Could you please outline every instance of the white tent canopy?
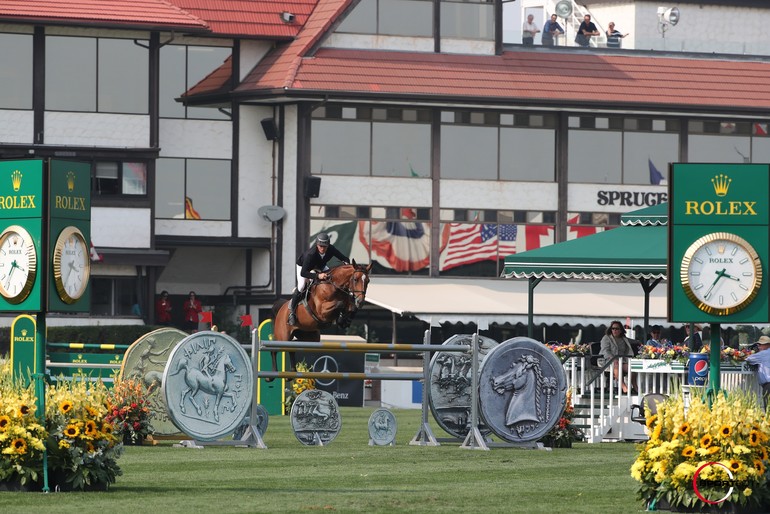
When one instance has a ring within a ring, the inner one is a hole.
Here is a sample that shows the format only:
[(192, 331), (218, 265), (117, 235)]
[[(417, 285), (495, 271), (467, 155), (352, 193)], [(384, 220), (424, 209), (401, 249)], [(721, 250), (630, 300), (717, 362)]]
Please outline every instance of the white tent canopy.
[[(369, 285), (366, 301), (402, 316), (413, 316), (434, 326), (444, 323), (476, 323), (480, 330), (487, 329), (490, 323), (527, 323), (528, 282), (516, 280), (373, 276)], [(644, 317), (644, 297), (637, 282), (545, 281), (538, 286), (538, 293), (534, 296), (535, 322), (539, 324), (604, 325), (615, 319), (624, 320), (628, 317), (641, 323)], [(650, 324), (666, 324), (667, 299), (665, 286), (653, 290), (650, 295)]]

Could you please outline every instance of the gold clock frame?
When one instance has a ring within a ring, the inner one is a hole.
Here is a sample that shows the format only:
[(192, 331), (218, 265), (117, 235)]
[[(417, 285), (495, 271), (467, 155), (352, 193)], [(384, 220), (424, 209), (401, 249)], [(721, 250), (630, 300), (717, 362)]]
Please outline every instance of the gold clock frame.
[[(82, 297), (86, 290), (90, 276), (91, 258), (87, 255), (89, 251), (89, 246), (84, 236), (80, 230), (73, 226), (67, 226), (62, 230), (57, 238), (54, 248), (53, 255), (53, 274), (55, 286), (60, 299), (65, 303), (70, 305), (75, 303)], [(66, 291), (62, 278), (61, 261), (61, 257), (65, 242), (72, 236), (76, 237), (82, 245), (86, 254), (84, 275), (84, 279), (77, 294), (73, 296)]]
[[(741, 311), (751, 303), (757, 296), (762, 284), (763, 278), (762, 264), (759, 255), (751, 244), (740, 236), (726, 232), (714, 232), (701, 237), (690, 245), (685, 252), (680, 269), (680, 278), (682, 286), (687, 296), (696, 307), (705, 313), (717, 316), (725, 316)], [(706, 303), (694, 294), (689, 278), (689, 272), (692, 258), (696, 251), (704, 245), (718, 240), (729, 241), (742, 247), (750, 257), (754, 268), (754, 283), (748, 296), (741, 302), (735, 306), (724, 308), (715, 307)]]
[(17, 225), (12, 225), (5, 228), (0, 235), (0, 247), (14, 233), (20, 235), (24, 240), (30, 242), (25, 247), (25, 251), (29, 256), (29, 267), (26, 281), (20, 292), (15, 295), (11, 295), (0, 282), (0, 295), (8, 302), (15, 305), (22, 303), (30, 294), (34, 286), (37, 273), (37, 251), (35, 247), (34, 240), (30, 234), (24, 227)]

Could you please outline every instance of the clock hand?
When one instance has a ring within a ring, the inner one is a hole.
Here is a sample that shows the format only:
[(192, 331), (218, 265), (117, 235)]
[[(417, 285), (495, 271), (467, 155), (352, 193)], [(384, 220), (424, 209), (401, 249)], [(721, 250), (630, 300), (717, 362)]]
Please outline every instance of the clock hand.
[(715, 272), (717, 273), (717, 277), (708, 289), (704, 295), (704, 299), (707, 299), (709, 296), (714, 287), (723, 276), (725, 276), (726, 269), (722, 269), (721, 271)]
[(11, 266), (11, 268), (6, 280), (5, 287), (7, 290), (10, 285), (10, 282), (13, 272), (17, 266), (16, 265), (16, 261), (12, 261)]

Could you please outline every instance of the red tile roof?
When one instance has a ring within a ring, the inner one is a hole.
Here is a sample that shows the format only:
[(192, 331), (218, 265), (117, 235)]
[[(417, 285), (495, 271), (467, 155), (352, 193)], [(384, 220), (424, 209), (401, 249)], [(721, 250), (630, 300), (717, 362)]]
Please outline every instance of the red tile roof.
[(126, 27), (148, 29), (174, 29), (189, 32), (209, 32), (206, 22), (163, 0), (1, 0), (0, 5), (0, 22), (19, 22), (43, 24), (53, 24), (112, 27)]
[[(284, 39), (290, 39), (296, 36), (320, 0), (167, 0), (175, 5), (196, 16), (207, 21), (211, 27), (214, 34), (227, 36), (254, 37)], [(295, 18), (293, 23), (285, 23), (280, 16), (283, 11), (293, 14)]]
[(232, 73), (232, 56), (228, 56), (224, 63), (205, 77), (181, 96), (184, 97), (202, 95), (220, 94), (227, 95), (230, 91), (230, 81)]
[(237, 89), (240, 94), (258, 95), (279, 90), (287, 94), (305, 95), (309, 93), (363, 96), (372, 99), (398, 97), (411, 100), (442, 101), (450, 99), (483, 102), (511, 102), (547, 105), (607, 105), (646, 108), (666, 106), (678, 109), (770, 110), (770, 62), (705, 58), (639, 55), (585, 51), (509, 51), (500, 56), (464, 55), (322, 48), (310, 57), (303, 57), (306, 47), (298, 45), (305, 31), (296, 42), (273, 52), (251, 72)]

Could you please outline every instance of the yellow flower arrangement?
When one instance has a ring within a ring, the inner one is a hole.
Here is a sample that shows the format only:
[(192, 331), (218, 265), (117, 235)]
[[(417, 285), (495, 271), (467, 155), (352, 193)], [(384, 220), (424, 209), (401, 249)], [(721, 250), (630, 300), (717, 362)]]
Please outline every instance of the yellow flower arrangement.
[(10, 360), (0, 367), (0, 481), (9, 482), (17, 482), (24, 487), (39, 481), (42, 475), (42, 457), (47, 436), (46, 428), (39, 422), (36, 416), (34, 385), (26, 386), (12, 379)]
[[(299, 395), (306, 390), (310, 390), (315, 389), (315, 379), (305, 378), (295, 378), (285, 390), (284, 410), (285, 414), (290, 412), (294, 402)], [(296, 372), (311, 372), (312, 370), (304, 360), (296, 365)]]
[(122, 473), (116, 461), (124, 449), (114, 434), (113, 425), (108, 421), (110, 392), (101, 381), (91, 381), (87, 379), (72, 380), (59, 380), (55, 385), (47, 386), (46, 399), (46, 425), (49, 435), (47, 447), (49, 468), (55, 486), (67, 489), (106, 488)]
[[(710, 405), (707, 399), (692, 397), (686, 407), (681, 394), (676, 394), (658, 406), (657, 416), (648, 416), (647, 426), (651, 434), (649, 441), (638, 445), (639, 453), (631, 468), (631, 476), (640, 483), (637, 496), (653, 511), (660, 501), (667, 502), (671, 508), (698, 509), (711, 506), (707, 501), (721, 500), (732, 487), (731, 495), (723, 501), (755, 509), (768, 503), (770, 493), (766, 474), (770, 425), (769, 414), (758, 406), (755, 397), (741, 391), (719, 393)], [(693, 486), (695, 480), (697, 492)]]

